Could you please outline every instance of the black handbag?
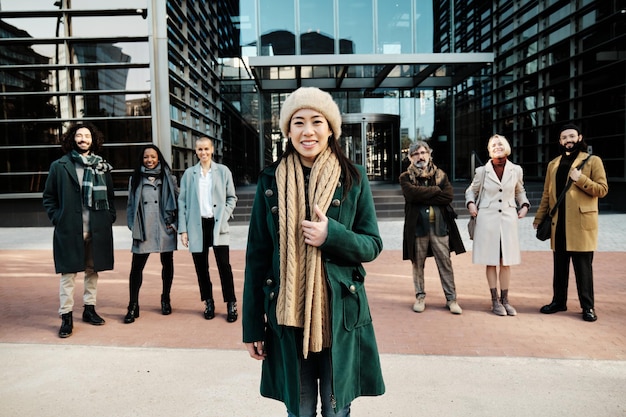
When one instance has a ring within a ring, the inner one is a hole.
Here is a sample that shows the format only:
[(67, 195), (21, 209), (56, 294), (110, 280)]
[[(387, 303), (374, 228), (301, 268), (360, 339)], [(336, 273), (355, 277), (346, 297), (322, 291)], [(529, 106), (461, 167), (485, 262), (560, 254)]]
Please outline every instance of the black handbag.
[[(559, 196), (555, 205), (551, 211), (544, 217), (538, 226), (536, 232), (536, 236), (540, 241), (544, 241), (550, 239), (551, 237), (552, 218), (555, 214), (558, 207), (565, 196), (567, 191), (573, 182), (569, 177), (566, 185)], [(582, 169), (582, 168), (591, 156), (590, 154), (581, 164), (577, 169)]]

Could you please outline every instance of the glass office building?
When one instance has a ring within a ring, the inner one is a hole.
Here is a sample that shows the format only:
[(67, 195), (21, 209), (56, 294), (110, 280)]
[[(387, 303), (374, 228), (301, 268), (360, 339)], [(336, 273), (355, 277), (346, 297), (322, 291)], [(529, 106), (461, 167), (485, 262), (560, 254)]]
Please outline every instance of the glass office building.
[(430, 141), (436, 162), (454, 181), (468, 181), (476, 164), (487, 160), (486, 141), (495, 131), (508, 137), (514, 150), (510, 158), (524, 167), (527, 180), (541, 181), (547, 162), (557, 155), (557, 128), (571, 119), (582, 125), (587, 144), (606, 162), (614, 208), (625, 208), (619, 197), (626, 179), (626, 6), (622, 0), (496, 0), (492, 1), (416, 0), (110, 0), (103, 2), (84, 0), (1, 0), (0, 5), (0, 94), (2, 113), (0, 123), (0, 225), (49, 225), (41, 206), (41, 193), (50, 163), (60, 156), (59, 137), (71, 121), (90, 120), (105, 132), (106, 142), (102, 154), (112, 162), (120, 208), (125, 202), (127, 181), (141, 145), (154, 142), (161, 148), (177, 173), (194, 163), (193, 140), (206, 134), (216, 142), (216, 159), (230, 166), (238, 184), (253, 183), (259, 170), (279, 157), (286, 144), (278, 126), (278, 114), (286, 96), (298, 86), (317, 86), (330, 92), (339, 104), (344, 120), (342, 146), (354, 161), (364, 165), (371, 181), (396, 183), (409, 143), (419, 138)]

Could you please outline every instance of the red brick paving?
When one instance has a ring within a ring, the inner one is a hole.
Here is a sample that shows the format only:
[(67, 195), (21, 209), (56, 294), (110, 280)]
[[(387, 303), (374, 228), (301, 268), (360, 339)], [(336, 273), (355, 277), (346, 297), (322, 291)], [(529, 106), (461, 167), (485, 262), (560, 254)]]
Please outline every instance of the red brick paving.
[[(512, 267), (512, 282), (509, 299), (520, 313), (514, 317), (500, 317), (490, 313), (490, 299), (483, 267), (471, 264), (471, 253), (451, 257), (455, 271), (458, 299), (464, 314), (457, 316), (448, 313), (434, 262), (429, 258), (426, 268), (427, 309), (418, 315), (410, 309), (414, 300), (410, 262), (401, 260), (401, 251), (389, 250), (367, 266), (366, 284), (381, 353), (476, 356), (494, 356), (626, 360), (626, 252), (596, 252), (594, 262), (597, 323), (582, 322), (572, 271), (567, 312), (550, 315), (540, 314), (538, 309), (551, 300), (552, 252), (523, 252), (521, 265)], [(216, 303), (217, 317), (211, 321), (205, 321), (191, 255), (182, 250), (175, 253), (175, 277), (172, 292), (173, 315), (160, 315), (160, 266), (158, 255), (151, 256), (144, 272), (144, 282), (140, 295), (141, 317), (133, 324), (122, 323), (128, 301), (128, 278), (131, 256), (130, 251), (116, 251), (116, 270), (101, 273), (97, 311), (107, 320), (106, 326), (92, 326), (82, 322), (82, 280), (77, 280), (74, 334), (65, 340), (58, 337), (58, 276), (54, 273), (51, 250), (10, 251), (0, 251), (0, 342), (116, 346), (242, 349), (240, 321), (230, 324), (225, 321), (225, 303)], [(230, 253), (238, 296), (241, 300), (245, 251), (235, 250)], [(213, 257), (210, 261), (216, 301), (222, 298)]]

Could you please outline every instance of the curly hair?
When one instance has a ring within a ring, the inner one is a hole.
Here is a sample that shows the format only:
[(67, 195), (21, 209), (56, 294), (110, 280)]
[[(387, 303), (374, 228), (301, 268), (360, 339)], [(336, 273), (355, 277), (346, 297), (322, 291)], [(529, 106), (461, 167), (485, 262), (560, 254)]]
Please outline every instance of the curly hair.
[(90, 131), (92, 138), (92, 143), (90, 148), (90, 152), (97, 153), (104, 141), (104, 137), (101, 131), (97, 129), (94, 125), (88, 122), (84, 122), (82, 123), (76, 123), (71, 125), (62, 137), (61, 144), (62, 148), (65, 153), (69, 153), (76, 148), (75, 135), (78, 129), (82, 128), (86, 128)]

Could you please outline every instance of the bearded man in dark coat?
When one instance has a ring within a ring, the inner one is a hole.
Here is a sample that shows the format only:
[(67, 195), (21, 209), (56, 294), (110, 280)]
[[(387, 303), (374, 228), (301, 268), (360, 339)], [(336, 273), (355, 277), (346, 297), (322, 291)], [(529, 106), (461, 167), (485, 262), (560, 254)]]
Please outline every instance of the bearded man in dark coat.
[(95, 311), (97, 291), (98, 272), (113, 269), (113, 240), (112, 225), (116, 218), (113, 182), (110, 172), (112, 168), (104, 159), (96, 154), (103, 142), (103, 134), (94, 126), (87, 123), (71, 125), (63, 138), (62, 145), (65, 155), (51, 164), (43, 195), (43, 205), (54, 226), (53, 251), (56, 272), (61, 274), (60, 285), (60, 304), (59, 313), (62, 319), (59, 336), (63, 338), (71, 336), (73, 328), (73, 312), (75, 279), (78, 272), (85, 271), (83, 300), (84, 304), (83, 321), (95, 325), (102, 325), (106, 322)]

